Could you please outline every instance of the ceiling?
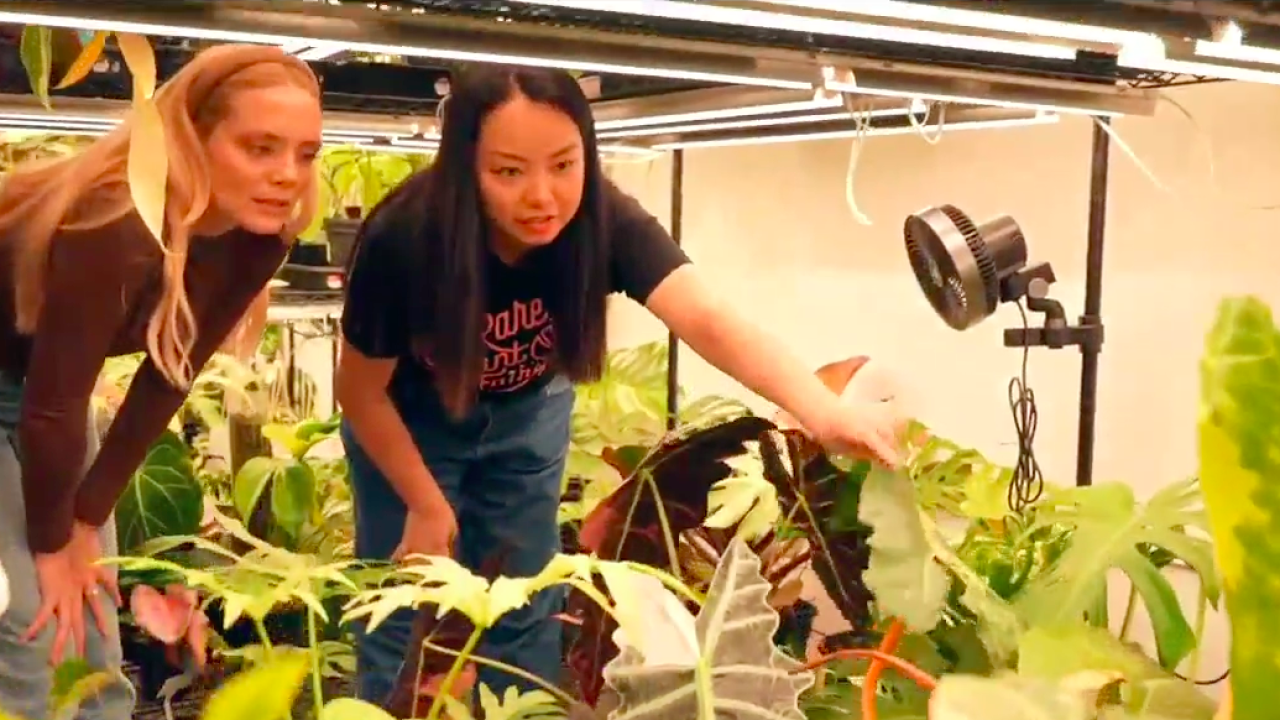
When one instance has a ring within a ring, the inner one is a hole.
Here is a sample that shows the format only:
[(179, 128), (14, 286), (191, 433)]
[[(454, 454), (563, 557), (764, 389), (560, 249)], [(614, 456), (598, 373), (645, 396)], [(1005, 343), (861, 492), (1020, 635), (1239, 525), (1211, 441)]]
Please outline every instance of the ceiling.
[[(863, 84), (896, 88), (888, 94), (899, 105), (921, 96), (984, 98), (1005, 109), (1074, 106), (1081, 112), (1148, 114), (1154, 110), (1153, 89), (1209, 79), (1195, 74), (1152, 71), (1120, 66), (1113, 46), (1080, 42), (1053, 58), (1019, 53), (942, 47), (936, 44), (862, 39), (835, 34), (599, 10), (603, 2), (627, 10), (639, 4), (622, 0), (534, 2), (527, 0), (384, 0), (376, 10), (370, 3), (323, 0), (169, 0), (147, 3), (124, 0), (4, 0), (0, 13), (45, 13), (45, 24), (56, 24), (54, 17), (78, 19), (67, 26), (82, 29), (132, 21), (154, 40), (160, 76), (170, 76), (203, 46), (247, 34), (295, 39), (281, 44), (309, 60), (323, 81), (325, 110), (388, 117), (430, 117), (458, 62), (483, 60), (485, 54), (538, 58), (556, 57), (579, 65), (600, 117), (620, 119), (707, 105), (714, 96), (722, 106), (738, 92), (745, 98), (760, 89), (738, 84), (748, 82), (803, 96), (824, 83), (820, 73), (836, 65)], [(1073, 22), (1153, 33), (1179, 41), (1213, 38), (1226, 18), (1238, 20), (1252, 43), (1280, 42), (1280, 3), (1181, 0), (937, 0), (922, 5), (995, 11), (1003, 15)], [(852, 19), (813, 0), (697, 0), (696, 7), (719, 11), (765, 11), (810, 20)], [(129, 99), (129, 77), (118, 54), (109, 48), (107, 58), (84, 82), (56, 94), (70, 98)], [(15, 96), (29, 92), (17, 45), (21, 26), (0, 24), (0, 95)], [(884, 106), (884, 97), (848, 101), (845, 108)], [(325, 49), (325, 43), (339, 43), (365, 52)], [(929, 25), (890, 20), (885, 23), (913, 29)], [(979, 109), (962, 102), (951, 118)], [(904, 112), (878, 123), (905, 124)], [(379, 48), (405, 48), (404, 52), (367, 52)], [(794, 129), (777, 123), (771, 132), (784, 133)], [(68, 64), (75, 54), (71, 47), (61, 61)], [(625, 72), (640, 68), (649, 76)], [(848, 114), (837, 119), (849, 126)]]

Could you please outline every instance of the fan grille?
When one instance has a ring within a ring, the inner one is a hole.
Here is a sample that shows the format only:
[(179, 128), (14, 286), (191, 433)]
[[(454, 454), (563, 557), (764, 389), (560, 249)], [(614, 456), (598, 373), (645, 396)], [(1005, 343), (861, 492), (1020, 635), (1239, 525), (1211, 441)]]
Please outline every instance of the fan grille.
[(997, 271), (994, 260), (986, 248), (980, 229), (962, 212), (953, 206), (945, 205), (930, 209), (909, 217), (906, 224), (905, 238), (909, 261), (923, 291), (934, 309), (952, 329), (963, 330), (975, 324), (993, 312), (998, 300)]
[(993, 312), (999, 300), (999, 280), (995, 261), (988, 249), (976, 224), (964, 213), (952, 205), (943, 205), (940, 209), (955, 225), (962, 235), (968, 248), (973, 255), (981, 278), (985, 304), (983, 316)]

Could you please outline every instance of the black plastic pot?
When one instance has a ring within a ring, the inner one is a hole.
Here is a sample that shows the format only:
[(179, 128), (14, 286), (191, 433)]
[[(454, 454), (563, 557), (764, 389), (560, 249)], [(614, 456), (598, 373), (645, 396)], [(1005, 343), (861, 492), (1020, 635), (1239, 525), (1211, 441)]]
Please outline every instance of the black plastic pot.
[(298, 242), (291, 246), (286, 262), (276, 276), (287, 283), (292, 290), (317, 291), (333, 290), (341, 287), (340, 269), (334, 267), (330, 260), (328, 244)]
[(345, 218), (328, 218), (324, 224), (324, 231), (329, 245), (329, 261), (332, 266), (347, 270), (351, 255), (354, 248), (357, 235), (362, 224), (362, 220)]

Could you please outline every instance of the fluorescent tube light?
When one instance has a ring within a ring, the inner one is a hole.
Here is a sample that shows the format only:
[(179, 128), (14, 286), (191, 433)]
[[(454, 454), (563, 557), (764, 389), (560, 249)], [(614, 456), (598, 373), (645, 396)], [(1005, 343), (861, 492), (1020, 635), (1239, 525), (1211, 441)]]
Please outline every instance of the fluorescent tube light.
[(1151, 46), (1161, 45), (1159, 37), (1151, 33), (1093, 25), (1035, 18), (1012, 14), (949, 7), (932, 3), (908, 2), (901, 0), (858, 0), (852, 3), (845, 0), (758, 0), (769, 4), (885, 18), (911, 22), (927, 22), (979, 30), (989, 30), (1027, 36), (1036, 36), (1087, 43), (1103, 43), (1121, 46), (1140, 44)]
[(813, 83), (785, 79), (723, 73), (638, 66), (601, 62), (583, 62), (565, 58), (538, 57), (361, 42), (342, 42), (298, 36), (172, 25), (160, 23), (108, 20), (60, 15), (56, 13), (0, 11), (0, 23), (28, 24), (79, 30), (110, 31), (204, 39), (235, 43), (253, 43), (285, 46), (304, 41), (315, 47), (323, 46), (358, 52), (421, 57), (462, 62), (506, 63), (592, 72), (600, 72), (790, 89), (812, 90)]
[[(824, 131), (786, 135), (696, 139), (657, 144), (651, 148), (657, 150), (667, 150), (755, 145), (822, 140), (914, 134), (920, 131), (911, 125), (883, 128), (870, 128), (862, 131), (854, 130)], [(962, 121), (944, 124), (941, 129), (942, 134), (962, 130), (995, 129), (1052, 124), (1059, 121), (1059, 114), (1043, 113), (1032, 117), (989, 120)], [(925, 130), (936, 130), (937, 126), (929, 125)]]
[[(1075, 48), (1048, 43), (992, 38), (846, 20), (815, 18), (783, 13), (724, 7), (669, 0), (528, 0), (512, 0), (522, 4), (557, 7), (698, 22), (719, 23), (739, 26), (821, 34), (985, 52), (994, 52), (1052, 59), (1074, 59)], [(846, 1), (844, 11), (855, 8), (861, 11), (861, 2)]]
[(1122, 115), (1117, 111), (1105, 108), (1061, 105), (1057, 104), (986, 97), (978, 97), (941, 91), (923, 90), (908, 90), (858, 84), (856, 71), (841, 72), (831, 66), (823, 70), (825, 88), (832, 91), (845, 93), (907, 99), (1030, 110), (1041, 112), (1111, 116)]
[[(1277, 71), (1168, 57), (1165, 40), (1153, 33), (1094, 25), (1033, 18), (1012, 14), (953, 8), (938, 5), (898, 0), (858, 0), (857, 4), (842, 0), (760, 0), (775, 5), (840, 12), (855, 12), (860, 16), (876, 16), (905, 21), (930, 22), (966, 28), (1044, 37), (1087, 43), (1102, 43), (1116, 45), (1119, 65), (1134, 69), (1280, 85), (1280, 67)], [(1238, 43), (1238, 25), (1231, 23), (1234, 31), (1229, 30), (1225, 39), (1218, 42), (1202, 40), (1194, 42), (1194, 56), (1230, 62), (1280, 65), (1280, 50), (1251, 47)]]
[[(845, 110), (795, 116), (743, 119), (717, 122), (676, 124), (653, 127), (646, 127), (597, 133), (600, 139), (615, 139), (649, 137), (692, 132), (707, 132), (801, 124), (828, 122), (859, 117), (882, 117), (905, 116), (909, 114), (907, 106), (900, 109), (887, 109), (873, 110), (862, 113), (856, 113)], [(921, 105), (917, 110), (918, 114), (925, 111)]]
[(737, 118), (777, 114), (809, 110), (833, 109), (842, 107), (844, 102), (840, 94), (818, 92), (813, 99), (764, 105), (750, 105), (739, 107), (691, 112), (646, 116), (613, 120), (604, 120), (596, 123), (596, 131), (611, 131), (658, 125), (668, 125), (680, 123), (726, 120)]

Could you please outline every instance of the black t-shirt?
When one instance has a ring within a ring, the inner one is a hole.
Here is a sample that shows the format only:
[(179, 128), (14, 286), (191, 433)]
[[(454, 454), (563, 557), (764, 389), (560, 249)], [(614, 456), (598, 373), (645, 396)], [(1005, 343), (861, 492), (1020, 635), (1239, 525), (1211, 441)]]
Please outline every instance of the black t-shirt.
[[(348, 276), (342, 328), (346, 341), (368, 357), (403, 359), (397, 370), (397, 382), (431, 382), (430, 360), (413, 354), (407, 290), (411, 281), (404, 253), (405, 244), (421, 241), (396, 230), (394, 218), (378, 218), (374, 227), (366, 227)], [(509, 266), (490, 252), (486, 273), (487, 292), (484, 340), (486, 352), (480, 390), (482, 396), (509, 396), (539, 388), (550, 379), (549, 371), (555, 347), (555, 330), (549, 313), (544, 306), (542, 283), (548, 280), (536, 265)], [(642, 304), (670, 273), (690, 260), (656, 218), (610, 181), (605, 188), (611, 258), (611, 290), (623, 293)]]

